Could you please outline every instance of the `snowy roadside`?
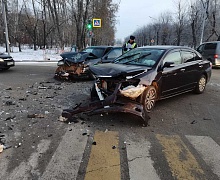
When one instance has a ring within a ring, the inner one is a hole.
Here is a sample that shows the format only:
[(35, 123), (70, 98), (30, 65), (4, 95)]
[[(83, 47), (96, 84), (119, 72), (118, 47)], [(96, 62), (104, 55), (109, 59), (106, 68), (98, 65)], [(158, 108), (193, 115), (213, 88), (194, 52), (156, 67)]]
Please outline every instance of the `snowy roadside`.
[[(60, 60), (61, 59), (60, 54), (63, 52), (59, 50), (55, 49), (50, 49), (42, 50), (44, 49), (39, 49), (35, 51), (33, 49), (25, 48), (22, 49), (22, 52), (19, 52), (17, 47), (12, 47), (11, 50), (10, 54), (16, 62), (32, 62), (30, 61), (37, 62), (56, 62)], [(0, 47), (0, 52), (4, 52), (5, 54), (5, 49), (4, 47)], [(65, 51), (70, 51), (70, 48), (66, 48)]]

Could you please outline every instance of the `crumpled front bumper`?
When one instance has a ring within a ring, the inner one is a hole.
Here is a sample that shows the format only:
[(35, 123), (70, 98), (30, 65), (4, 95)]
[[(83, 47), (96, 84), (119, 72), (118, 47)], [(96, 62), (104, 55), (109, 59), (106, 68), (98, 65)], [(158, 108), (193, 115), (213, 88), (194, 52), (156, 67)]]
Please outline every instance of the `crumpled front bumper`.
[(89, 75), (88, 67), (86, 65), (82, 64), (73, 64), (69, 65), (65, 64), (59, 64), (55, 72), (55, 77), (58, 77), (62, 79), (65, 79), (77, 77), (88, 77)]
[(96, 90), (100, 100), (89, 104), (87, 106), (83, 106), (79, 105), (72, 109), (64, 109), (62, 113), (62, 116), (66, 118), (70, 118), (75, 115), (83, 112), (89, 115), (92, 115), (102, 113), (112, 113), (119, 112), (130, 113), (136, 115), (140, 117), (147, 123), (150, 118), (148, 114), (148, 113), (144, 111), (142, 104), (140, 104), (134, 101), (132, 101), (127, 98), (119, 98), (118, 95), (120, 92), (121, 83), (118, 83), (114, 91), (111, 95), (104, 98), (100, 90), (97, 86), (97, 84), (95, 84), (96, 86)]

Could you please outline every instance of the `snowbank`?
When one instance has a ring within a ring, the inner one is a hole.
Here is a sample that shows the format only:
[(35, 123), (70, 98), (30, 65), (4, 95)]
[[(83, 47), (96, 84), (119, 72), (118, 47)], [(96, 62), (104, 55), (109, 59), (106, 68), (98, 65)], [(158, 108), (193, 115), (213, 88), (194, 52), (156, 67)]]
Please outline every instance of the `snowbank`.
[[(11, 47), (11, 51), (10, 54), (16, 62), (17, 61), (52, 61), (57, 61), (61, 59), (60, 55), (63, 51), (60, 50), (56, 48), (43, 50), (44, 49), (38, 49), (35, 51), (32, 49), (27, 47), (23, 47), (22, 50), (22, 52), (19, 52), (18, 47)], [(5, 47), (0, 47), (0, 52), (4, 52), (4, 54), (6, 50)], [(70, 48), (65, 48), (65, 51), (70, 51)]]

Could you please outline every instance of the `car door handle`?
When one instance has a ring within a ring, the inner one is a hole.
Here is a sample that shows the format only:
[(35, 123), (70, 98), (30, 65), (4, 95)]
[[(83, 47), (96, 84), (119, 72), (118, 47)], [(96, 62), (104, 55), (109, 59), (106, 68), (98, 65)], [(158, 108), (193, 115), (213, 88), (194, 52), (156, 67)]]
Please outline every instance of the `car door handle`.
[(202, 68), (203, 66), (204, 65), (199, 65), (199, 68)]
[(180, 69), (181, 72), (184, 72), (186, 70), (184, 69)]

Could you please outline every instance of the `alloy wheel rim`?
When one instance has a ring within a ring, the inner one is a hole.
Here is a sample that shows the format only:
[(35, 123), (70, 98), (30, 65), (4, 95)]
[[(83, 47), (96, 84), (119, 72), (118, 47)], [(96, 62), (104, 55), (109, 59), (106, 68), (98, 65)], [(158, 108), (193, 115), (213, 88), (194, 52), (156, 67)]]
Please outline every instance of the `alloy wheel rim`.
[(200, 79), (199, 84), (199, 89), (201, 93), (205, 88), (206, 83), (206, 79), (204, 77)]
[(151, 110), (153, 107), (155, 103), (156, 95), (156, 91), (152, 89), (153, 90), (150, 90), (146, 96), (145, 102), (145, 106), (147, 110)]

